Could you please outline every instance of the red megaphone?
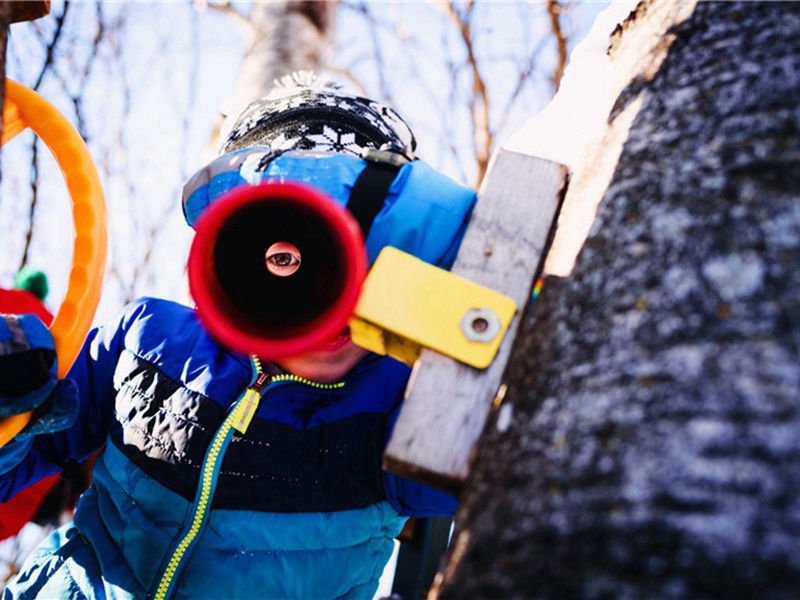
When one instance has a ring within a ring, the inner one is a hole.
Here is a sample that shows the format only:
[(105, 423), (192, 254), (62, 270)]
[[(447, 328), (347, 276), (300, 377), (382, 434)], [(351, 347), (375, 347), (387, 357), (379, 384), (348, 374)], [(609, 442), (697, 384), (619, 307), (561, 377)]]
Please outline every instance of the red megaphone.
[(354, 218), (326, 194), (305, 184), (285, 182), (241, 186), (229, 192), (211, 205), (198, 220), (188, 262), (189, 286), (201, 320), (209, 332), (222, 344), (234, 350), (268, 359), (297, 355), (317, 348), (342, 333), (355, 307), (367, 269), (367, 259), (361, 232)]

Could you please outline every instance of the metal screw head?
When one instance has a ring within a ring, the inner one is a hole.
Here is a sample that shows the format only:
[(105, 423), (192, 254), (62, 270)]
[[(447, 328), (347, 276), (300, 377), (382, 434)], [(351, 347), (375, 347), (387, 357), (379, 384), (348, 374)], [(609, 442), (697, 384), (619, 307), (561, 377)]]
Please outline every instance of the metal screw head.
[(462, 318), (459, 325), (467, 340), (474, 342), (488, 343), (494, 340), (501, 330), (501, 323), (499, 318), (492, 308), (484, 307), (483, 308), (469, 309)]

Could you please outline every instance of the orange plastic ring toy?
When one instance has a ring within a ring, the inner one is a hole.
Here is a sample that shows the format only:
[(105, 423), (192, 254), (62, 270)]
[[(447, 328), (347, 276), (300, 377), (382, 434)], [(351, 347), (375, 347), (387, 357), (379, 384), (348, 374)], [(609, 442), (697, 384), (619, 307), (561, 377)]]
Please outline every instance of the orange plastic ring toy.
[[(34, 91), (11, 80), (6, 79), (1, 146), (29, 127), (49, 148), (63, 174), (72, 202), (72, 211), (75, 233), (72, 263), (65, 296), (50, 328), (57, 350), (59, 379), (64, 378), (77, 357), (91, 326), (101, 293), (107, 249), (105, 201), (98, 173), (84, 141), (75, 129), (55, 107)], [(0, 419), (0, 446), (4, 445), (28, 424), (32, 416), (31, 412)]]

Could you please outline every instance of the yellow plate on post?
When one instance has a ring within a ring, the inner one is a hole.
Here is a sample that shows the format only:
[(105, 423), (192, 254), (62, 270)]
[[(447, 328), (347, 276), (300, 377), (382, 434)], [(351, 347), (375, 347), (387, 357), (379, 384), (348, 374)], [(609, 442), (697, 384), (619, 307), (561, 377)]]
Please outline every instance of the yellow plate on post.
[(490, 365), (517, 309), (516, 304), (510, 297), (431, 265), (411, 255), (390, 246), (382, 251), (369, 273), (350, 324), (354, 343), (374, 352), (391, 356), (412, 364), (423, 347), (427, 347), (474, 367), (484, 369)]

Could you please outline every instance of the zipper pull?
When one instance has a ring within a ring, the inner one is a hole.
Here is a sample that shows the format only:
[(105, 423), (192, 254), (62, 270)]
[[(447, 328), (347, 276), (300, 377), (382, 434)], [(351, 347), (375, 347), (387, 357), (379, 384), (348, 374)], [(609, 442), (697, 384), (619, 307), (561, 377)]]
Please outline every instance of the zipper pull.
[(247, 388), (243, 396), (237, 404), (233, 412), (233, 420), (232, 427), (241, 434), (245, 433), (258, 407), (264, 389), (271, 380), (271, 376), (266, 373), (259, 373), (256, 381)]

